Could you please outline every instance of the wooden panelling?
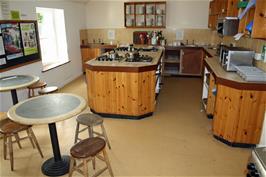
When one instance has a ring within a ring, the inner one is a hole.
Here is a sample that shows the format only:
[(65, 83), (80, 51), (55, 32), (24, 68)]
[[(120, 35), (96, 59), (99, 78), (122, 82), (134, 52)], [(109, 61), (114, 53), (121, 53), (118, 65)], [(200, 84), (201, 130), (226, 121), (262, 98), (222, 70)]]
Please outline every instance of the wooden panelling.
[(242, 91), (241, 103), (240, 108), (241, 111), (239, 116), (241, 118), (238, 124), (238, 126), (236, 134), (235, 141), (240, 143), (244, 143), (248, 142), (256, 144), (260, 141), (261, 132), (264, 118), (266, 98), (266, 92), (252, 91)]
[(89, 107), (98, 113), (115, 114), (119, 115), (123, 115), (138, 116), (153, 112), (155, 105), (155, 71), (150, 71), (138, 73), (116, 72), (111, 72), (91, 71), (87, 69), (86, 71)]
[(238, 14), (238, 10), (237, 6), (238, 0), (228, 0), (227, 12), (227, 16), (234, 17), (236, 17)]
[(83, 72), (84, 72), (86, 67), (85, 66), (85, 62), (86, 62), (97, 57), (101, 54), (101, 52), (100, 48), (81, 48), (82, 64), (83, 68)]
[(253, 27), (252, 36), (254, 38), (266, 38), (266, 1), (264, 0), (257, 0), (256, 3), (256, 8), (254, 18), (254, 23)]
[(260, 91), (239, 90), (218, 84), (216, 102), (214, 114), (213, 129), (213, 133), (217, 136), (222, 138), (232, 143), (257, 144), (259, 143), (264, 115), (266, 102), (266, 92)]
[(208, 91), (208, 95), (207, 104), (206, 111), (207, 115), (213, 115), (214, 113), (215, 101), (216, 97), (212, 92), (213, 89), (216, 88), (215, 79), (213, 75), (211, 74), (210, 73), (210, 78)]

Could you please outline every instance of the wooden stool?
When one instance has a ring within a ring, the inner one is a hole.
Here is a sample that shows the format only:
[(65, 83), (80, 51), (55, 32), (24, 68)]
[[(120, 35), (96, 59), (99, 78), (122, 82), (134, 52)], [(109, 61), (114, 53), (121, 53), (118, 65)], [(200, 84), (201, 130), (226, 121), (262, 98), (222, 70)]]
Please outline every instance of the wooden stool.
[[(20, 149), (22, 147), (19, 141), (28, 138), (29, 138), (34, 149), (36, 144), (36, 146), (42, 158), (43, 158), (43, 155), (41, 151), (40, 147), (36, 138), (31, 128), (31, 125), (25, 125), (19, 124), (7, 118), (8, 119), (1, 120), (0, 123), (0, 133), (3, 134), (3, 142), (4, 158), (6, 161), (7, 157), (7, 147), (9, 151), (9, 156), (11, 165), (11, 169), (13, 172), (14, 168), (13, 149), (13, 143), (17, 143)], [(28, 136), (21, 138), (18, 136), (18, 133), (22, 131), (26, 131)], [(12, 141), (12, 136), (14, 136), (15, 140), (16, 141)]]
[(42, 89), (46, 87), (47, 83), (43, 81), (39, 81), (33, 84), (28, 87), (28, 97), (30, 98), (35, 96), (35, 89)]
[[(70, 159), (70, 164), (69, 177), (73, 176), (72, 175), (75, 170), (80, 173), (86, 177), (88, 177), (88, 163), (89, 161), (93, 161), (93, 167), (95, 170), (95, 157), (105, 162), (107, 165), (103, 168), (99, 170), (93, 175), (94, 177), (98, 176), (102, 173), (107, 169), (108, 169), (110, 176), (113, 177), (113, 173), (111, 167), (105, 148), (106, 144), (104, 140), (98, 137), (93, 137), (95, 138), (88, 138), (81, 141), (73, 146), (70, 151), (71, 156)], [(79, 164), (76, 163), (77, 159), (83, 161)], [(83, 166), (83, 170), (79, 169)], [(103, 155), (102, 157), (100, 154), (101, 152)]]
[(37, 92), (40, 93), (38, 94), (43, 95), (53, 93), (58, 91), (58, 87), (54, 86), (51, 86), (43, 88)]
[[(89, 113), (85, 113), (87, 114), (81, 114), (77, 117), (76, 121), (77, 121), (76, 131), (75, 134), (75, 138), (74, 143), (77, 143), (78, 140), (82, 140), (79, 138), (78, 139), (78, 134), (88, 129), (89, 136), (90, 138), (94, 137), (94, 133), (96, 135), (104, 138), (108, 145), (109, 149), (111, 149), (110, 143), (107, 136), (106, 131), (103, 124), (103, 118), (95, 114)], [(99, 126), (97, 125), (101, 126), (102, 133), (96, 132), (93, 130), (93, 126)], [(80, 124), (87, 126), (87, 127), (80, 130), (79, 129)]]

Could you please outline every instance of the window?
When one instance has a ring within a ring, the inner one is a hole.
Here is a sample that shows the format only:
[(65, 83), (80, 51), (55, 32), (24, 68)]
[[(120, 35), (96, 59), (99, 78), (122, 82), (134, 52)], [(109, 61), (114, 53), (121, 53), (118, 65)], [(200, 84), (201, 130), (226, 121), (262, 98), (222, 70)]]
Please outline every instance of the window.
[(66, 33), (65, 27), (64, 10), (62, 9), (36, 7), (36, 10), (38, 22), (38, 27), (40, 40), (41, 52), (42, 58), (43, 70), (47, 70), (57, 66), (65, 63), (69, 61), (67, 48)]

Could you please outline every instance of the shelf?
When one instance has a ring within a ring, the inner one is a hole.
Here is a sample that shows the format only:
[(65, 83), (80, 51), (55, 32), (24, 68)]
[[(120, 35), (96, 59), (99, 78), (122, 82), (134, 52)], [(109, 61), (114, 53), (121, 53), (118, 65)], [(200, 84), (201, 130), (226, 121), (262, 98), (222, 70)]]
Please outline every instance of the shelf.
[[(157, 1), (153, 2), (152, 1), (150, 2), (125, 2), (124, 5), (125, 25), (123, 25), (127, 28), (165, 28), (166, 26), (166, 1), (162, 1), (158, 2)], [(128, 21), (129, 17), (132, 17), (132, 23), (133, 25), (128, 26), (127, 23), (130, 24)], [(145, 25), (137, 26), (137, 23), (141, 21), (145, 24)], [(148, 20), (153, 19), (153, 25), (146, 25), (148, 24), (152, 24), (152, 23), (148, 23), (151, 22)], [(142, 18), (141, 20), (139, 19)]]
[(163, 76), (164, 75), (177, 75), (180, 73), (176, 70), (164, 70)]
[(178, 60), (174, 59), (166, 59), (162, 62), (167, 63), (172, 63), (179, 64), (180, 62), (179, 58)]

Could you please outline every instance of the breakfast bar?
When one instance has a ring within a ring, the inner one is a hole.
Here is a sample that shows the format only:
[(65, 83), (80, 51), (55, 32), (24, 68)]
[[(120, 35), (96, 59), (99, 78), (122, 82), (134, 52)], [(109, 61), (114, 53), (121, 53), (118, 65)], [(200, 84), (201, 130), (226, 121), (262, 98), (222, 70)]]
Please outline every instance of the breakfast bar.
[[(155, 108), (155, 95), (156, 97), (155, 88), (157, 79), (156, 78), (156, 71), (163, 54), (163, 49), (161, 48), (155, 51), (140, 51), (139, 54), (140, 61), (129, 61), (126, 56), (127, 51), (117, 51), (118, 55), (122, 57), (118, 60), (104, 61), (100, 58), (98, 58), (88, 61), (86, 67), (86, 75), (88, 95), (88, 103), (92, 112), (108, 117), (114, 117), (134, 119), (138, 119), (152, 115)], [(149, 58), (149, 61), (145, 61), (145, 58)]]

